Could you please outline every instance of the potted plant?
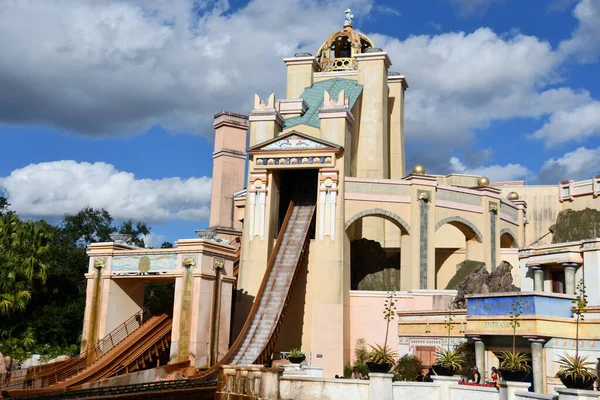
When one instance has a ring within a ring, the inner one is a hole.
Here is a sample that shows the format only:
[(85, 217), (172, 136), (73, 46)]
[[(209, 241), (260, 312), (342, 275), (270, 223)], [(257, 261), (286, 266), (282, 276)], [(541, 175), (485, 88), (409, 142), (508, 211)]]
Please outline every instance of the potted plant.
[(370, 372), (381, 373), (387, 373), (395, 365), (398, 354), (387, 347), (387, 342), (390, 322), (394, 319), (396, 311), (395, 300), (395, 292), (391, 290), (385, 302), (383, 314), (386, 321), (386, 332), (383, 346), (377, 345), (371, 345), (371, 350), (367, 358), (366, 364)]
[(305, 354), (298, 349), (295, 348), (290, 350), (287, 355), (287, 359), (293, 364), (299, 364), (303, 362), (306, 358)]
[(504, 381), (524, 381), (530, 373), (530, 368), (528, 364), (530, 360), (530, 356), (524, 353), (516, 352), (516, 331), (517, 327), (520, 327), (520, 317), (522, 313), (524, 300), (520, 298), (516, 298), (511, 304), (510, 321), (510, 325), (513, 331), (512, 351), (503, 351), (499, 357), (501, 361), (499, 367), (499, 371)]
[(369, 354), (368, 360), (366, 364), (370, 372), (379, 373), (385, 373), (389, 372), (391, 368), (395, 366), (398, 355), (397, 352), (393, 351), (386, 346), (383, 347), (376, 344), (375, 346), (371, 346), (371, 351)]
[(450, 349), (451, 333), (454, 328), (454, 321), (452, 311), (452, 302), (450, 302), (448, 306), (448, 311), (445, 317), (445, 325), (447, 332), (447, 349), (436, 349), (436, 364), (431, 367), (437, 375), (446, 376), (453, 376), (455, 372), (462, 368), (465, 361), (464, 355), (463, 354)]
[(452, 350), (446, 349), (436, 349), (436, 364), (432, 367), (436, 374), (442, 376), (453, 376), (457, 370), (461, 368), (464, 363), (464, 358), (463, 354), (457, 352)]
[(588, 361), (586, 356), (579, 355), (579, 322), (584, 319), (583, 312), (587, 305), (587, 298), (586, 289), (582, 279), (577, 286), (577, 293), (573, 303), (574, 304), (573, 311), (576, 317), (576, 351), (574, 357), (568, 354), (561, 356), (558, 362), (560, 369), (556, 375), (567, 388), (578, 389), (593, 390), (593, 385), (597, 378), (595, 371), (592, 367), (593, 363)]

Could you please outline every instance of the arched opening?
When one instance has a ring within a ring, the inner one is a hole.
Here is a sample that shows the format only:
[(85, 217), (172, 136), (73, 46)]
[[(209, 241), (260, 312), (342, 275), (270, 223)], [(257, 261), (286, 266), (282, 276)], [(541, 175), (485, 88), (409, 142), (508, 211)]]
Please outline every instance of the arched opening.
[(435, 284), (436, 289), (445, 289), (448, 283), (457, 272), (458, 265), (466, 260), (483, 261), (483, 250), (481, 233), (472, 223), (459, 217), (452, 217), (441, 221), (436, 225), (435, 240), (436, 247), (435, 254)]
[(508, 231), (506, 231), (501, 234), (500, 239), (500, 247), (503, 248), (514, 248), (518, 247), (516, 243), (516, 241), (513, 235)]
[(346, 231), (350, 244), (350, 290), (380, 291), (401, 290), (401, 265), (403, 241), (408, 250), (409, 228), (405, 221), (395, 214), (379, 209), (361, 212), (346, 222)]

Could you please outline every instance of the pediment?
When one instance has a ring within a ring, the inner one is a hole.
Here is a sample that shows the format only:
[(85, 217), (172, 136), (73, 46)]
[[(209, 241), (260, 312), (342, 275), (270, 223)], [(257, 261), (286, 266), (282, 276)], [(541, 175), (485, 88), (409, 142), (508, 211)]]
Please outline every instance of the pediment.
[(258, 144), (248, 149), (248, 153), (262, 152), (301, 151), (305, 150), (318, 151), (330, 151), (339, 152), (343, 148), (334, 144), (296, 131), (292, 131), (283, 135)]

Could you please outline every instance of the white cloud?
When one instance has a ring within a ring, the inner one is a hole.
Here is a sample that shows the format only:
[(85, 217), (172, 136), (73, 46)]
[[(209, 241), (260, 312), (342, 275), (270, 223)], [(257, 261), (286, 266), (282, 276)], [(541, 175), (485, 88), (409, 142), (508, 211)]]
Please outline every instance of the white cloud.
[(581, 0), (573, 10), (573, 16), (577, 19), (579, 23), (571, 38), (560, 43), (559, 50), (566, 56), (574, 55), (582, 62), (586, 63), (595, 62), (600, 54), (600, 1), (596, 0)]
[(519, 164), (495, 165), (475, 167), (476, 168), (469, 168), (464, 165), (460, 159), (456, 157), (452, 157), (450, 160), (450, 166), (451, 172), (487, 177), (491, 182), (512, 181), (512, 180), (525, 179), (531, 172), (525, 167)]
[(388, 51), (394, 64), (392, 68), (406, 75), (410, 87), (406, 96), (406, 132), (409, 137), (435, 141), (456, 146), (464, 146), (470, 141), (474, 130), (488, 128), (493, 121), (522, 117), (540, 117), (559, 109), (576, 107), (591, 101), (589, 93), (582, 90), (578, 91), (567, 87), (549, 88), (550, 84), (558, 83), (559, 78), (555, 72), (561, 60), (548, 43), (531, 36), (517, 34), (513, 36), (500, 36), (488, 28), (481, 28), (471, 33), (446, 33), (434, 36), (423, 35), (410, 37), (403, 41), (386, 36), (373, 34), (374, 43)]
[(600, 148), (590, 149), (584, 147), (580, 147), (575, 150), (567, 153), (559, 158), (551, 158), (544, 163), (539, 173), (538, 178), (541, 183), (555, 184), (565, 179), (579, 180), (588, 179), (600, 172)]
[[(0, 2), (0, 92), (8, 95), (0, 96), (0, 123), (40, 124), (89, 135), (142, 133), (156, 123), (174, 131), (196, 132), (212, 136), (211, 115), (221, 110), (248, 112), (255, 90), (263, 97), (272, 90), (283, 95), (286, 75), (281, 59), (299, 51), (315, 53), (323, 40), (343, 24), (343, 9), (350, 5), (357, 17), (356, 26), (373, 11), (381, 10), (374, 0), (356, 0), (342, 4), (333, 0), (284, 0), (275, 8), (270, 0), (253, 0), (243, 7), (231, 10), (225, 0), (208, 5), (192, 0), (102, 1), (65, 0), (60, 2), (32, 1)], [(559, 51), (537, 37), (515, 33), (503, 35), (484, 27), (474, 31), (412, 36), (403, 40), (375, 33), (369, 34), (377, 46), (387, 50), (394, 64), (392, 68), (404, 74), (410, 86), (406, 98), (406, 134), (409, 139), (436, 142), (441, 150), (430, 151), (433, 164), (447, 163), (451, 148), (470, 147), (473, 135), (488, 128), (494, 121), (518, 118), (537, 118), (582, 107), (593, 102), (588, 92), (560, 85), (561, 78), (557, 73), (567, 54), (580, 54), (578, 43), (594, 43), (596, 1), (582, 0), (574, 13), (580, 24), (570, 41), (564, 41)], [(481, 8), (491, 4), (492, 0), (455, 0), (465, 7)]]
[(152, 233), (148, 234), (150, 235), (144, 235), (143, 237), (144, 243), (146, 247), (155, 248), (160, 248), (160, 247), (165, 241), (166, 237), (163, 235)]
[[(326, 37), (343, 24), (343, 9), (349, 5), (332, 0), (286, 0), (285, 5), (267, 0), (254, 0), (239, 10), (231, 11), (226, 0), (207, 4), (192, 0), (68, 1), (25, 0), (0, 3), (0, 106), (0, 122), (22, 124), (41, 124), (85, 134), (132, 134), (144, 132), (158, 122), (169, 130), (195, 132), (212, 136), (211, 115), (224, 109), (246, 113), (251, 106), (253, 92), (259, 90), (263, 96), (273, 90), (284, 93), (285, 68), (281, 60), (299, 50), (315, 52)], [(357, 16), (368, 15), (372, 0), (354, 0), (350, 2)]]
[(179, 178), (149, 179), (137, 179), (134, 174), (118, 170), (112, 165), (100, 162), (91, 164), (86, 162), (79, 163), (72, 160), (65, 160), (28, 165), (23, 168), (14, 170), (9, 176), (0, 177), (0, 186), (7, 192), (11, 208), (21, 215), (36, 218), (47, 218), (60, 217), (66, 213), (77, 213), (82, 207), (105, 208), (116, 219), (131, 219), (152, 223), (158, 223), (174, 219), (191, 220), (207, 220), (209, 215), (211, 179), (207, 177), (184, 179)]
[(600, 101), (594, 101), (571, 110), (559, 110), (553, 113), (545, 124), (530, 137), (544, 140), (547, 146), (552, 146), (573, 141), (580, 141), (588, 137), (596, 135), (600, 135)]

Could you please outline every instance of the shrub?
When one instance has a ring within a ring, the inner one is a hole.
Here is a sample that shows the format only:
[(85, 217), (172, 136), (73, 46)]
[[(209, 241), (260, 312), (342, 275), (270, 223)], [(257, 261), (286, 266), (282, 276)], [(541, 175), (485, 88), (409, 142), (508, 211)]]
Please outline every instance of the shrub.
[(423, 365), (420, 359), (415, 356), (411, 354), (406, 354), (399, 359), (393, 371), (394, 375), (394, 380), (399, 381), (414, 381), (421, 372)]
[[(456, 371), (456, 374), (466, 376), (470, 376), (470, 370), (476, 363), (474, 343), (463, 342), (458, 345), (454, 347), (454, 351), (463, 355), (464, 360), (464, 364), (460, 369)], [(479, 372), (483, 375), (482, 371)]]

